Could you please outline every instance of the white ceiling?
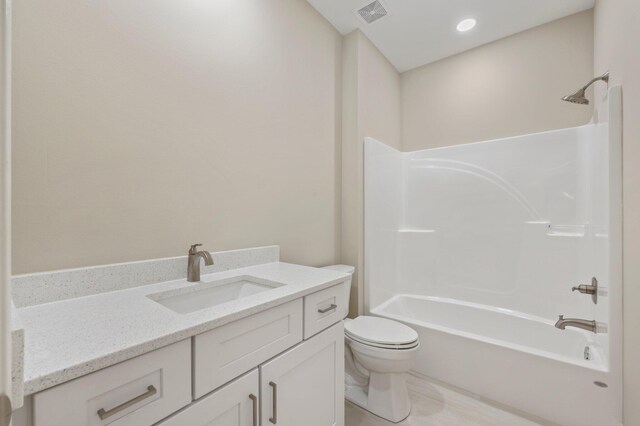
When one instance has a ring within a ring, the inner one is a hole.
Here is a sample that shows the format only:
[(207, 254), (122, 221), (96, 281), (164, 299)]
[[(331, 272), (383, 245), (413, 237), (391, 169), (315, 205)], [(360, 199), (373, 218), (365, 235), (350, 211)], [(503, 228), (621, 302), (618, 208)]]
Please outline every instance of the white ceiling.
[[(358, 27), (388, 59), (402, 72), (513, 34), (593, 7), (595, 0), (379, 0), (390, 13), (383, 18), (368, 25), (354, 12), (374, 0), (307, 0), (341, 33), (346, 35)], [(456, 32), (456, 24), (464, 18), (474, 18), (478, 21), (475, 28), (465, 33)]]

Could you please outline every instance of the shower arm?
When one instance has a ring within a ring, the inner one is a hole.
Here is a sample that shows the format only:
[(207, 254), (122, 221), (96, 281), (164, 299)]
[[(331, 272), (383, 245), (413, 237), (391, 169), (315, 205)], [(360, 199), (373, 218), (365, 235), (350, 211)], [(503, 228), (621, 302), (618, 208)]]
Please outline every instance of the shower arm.
[(609, 82), (609, 73), (608, 71), (603, 74), (603, 75), (595, 77), (588, 82), (581, 90), (584, 91), (590, 87), (593, 84), (598, 81), (603, 81), (607, 83)]

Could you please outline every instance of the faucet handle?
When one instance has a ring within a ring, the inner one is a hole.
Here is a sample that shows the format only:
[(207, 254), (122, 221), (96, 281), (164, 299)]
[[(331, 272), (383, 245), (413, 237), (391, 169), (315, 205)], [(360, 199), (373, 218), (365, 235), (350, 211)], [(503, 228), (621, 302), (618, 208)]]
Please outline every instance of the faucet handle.
[(202, 243), (198, 243), (191, 245), (191, 246), (189, 250), (189, 254), (194, 254), (198, 251), (197, 248), (197, 247), (202, 246)]
[(588, 294), (592, 296), (592, 301), (597, 304), (598, 290), (598, 280), (594, 277), (593, 277), (590, 285), (585, 284), (581, 284), (577, 286), (572, 286), (572, 292), (577, 291), (583, 294)]

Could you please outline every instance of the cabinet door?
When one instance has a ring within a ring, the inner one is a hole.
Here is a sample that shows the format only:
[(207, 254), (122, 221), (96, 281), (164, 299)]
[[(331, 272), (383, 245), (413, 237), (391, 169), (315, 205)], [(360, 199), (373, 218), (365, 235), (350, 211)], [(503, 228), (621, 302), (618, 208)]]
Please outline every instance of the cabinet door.
[(344, 426), (344, 338), (343, 323), (340, 322), (261, 366), (261, 397), (262, 405), (261, 426)]
[(250, 372), (213, 392), (188, 406), (188, 407), (161, 422), (156, 426), (258, 426), (259, 406), (259, 377), (258, 370), (254, 369)]

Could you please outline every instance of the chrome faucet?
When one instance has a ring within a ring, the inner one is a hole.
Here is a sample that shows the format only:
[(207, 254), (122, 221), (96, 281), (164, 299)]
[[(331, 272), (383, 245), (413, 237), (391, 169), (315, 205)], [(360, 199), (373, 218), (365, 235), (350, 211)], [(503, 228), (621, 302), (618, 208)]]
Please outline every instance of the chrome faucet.
[(555, 327), (564, 330), (566, 326), (573, 327), (582, 329), (596, 333), (597, 327), (596, 321), (594, 319), (593, 321), (580, 319), (571, 318), (565, 319), (563, 315), (559, 315), (559, 320), (555, 323)]
[(196, 282), (200, 281), (200, 259), (202, 258), (204, 261), (206, 266), (213, 265), (214, 261), (210, 253), (207, 251), (202, 250), (198, 251), (196, 247), (202, 246), (202, 244), (193, 244), (190, 248), (188, 254), (188, 261), (187, 282)]

